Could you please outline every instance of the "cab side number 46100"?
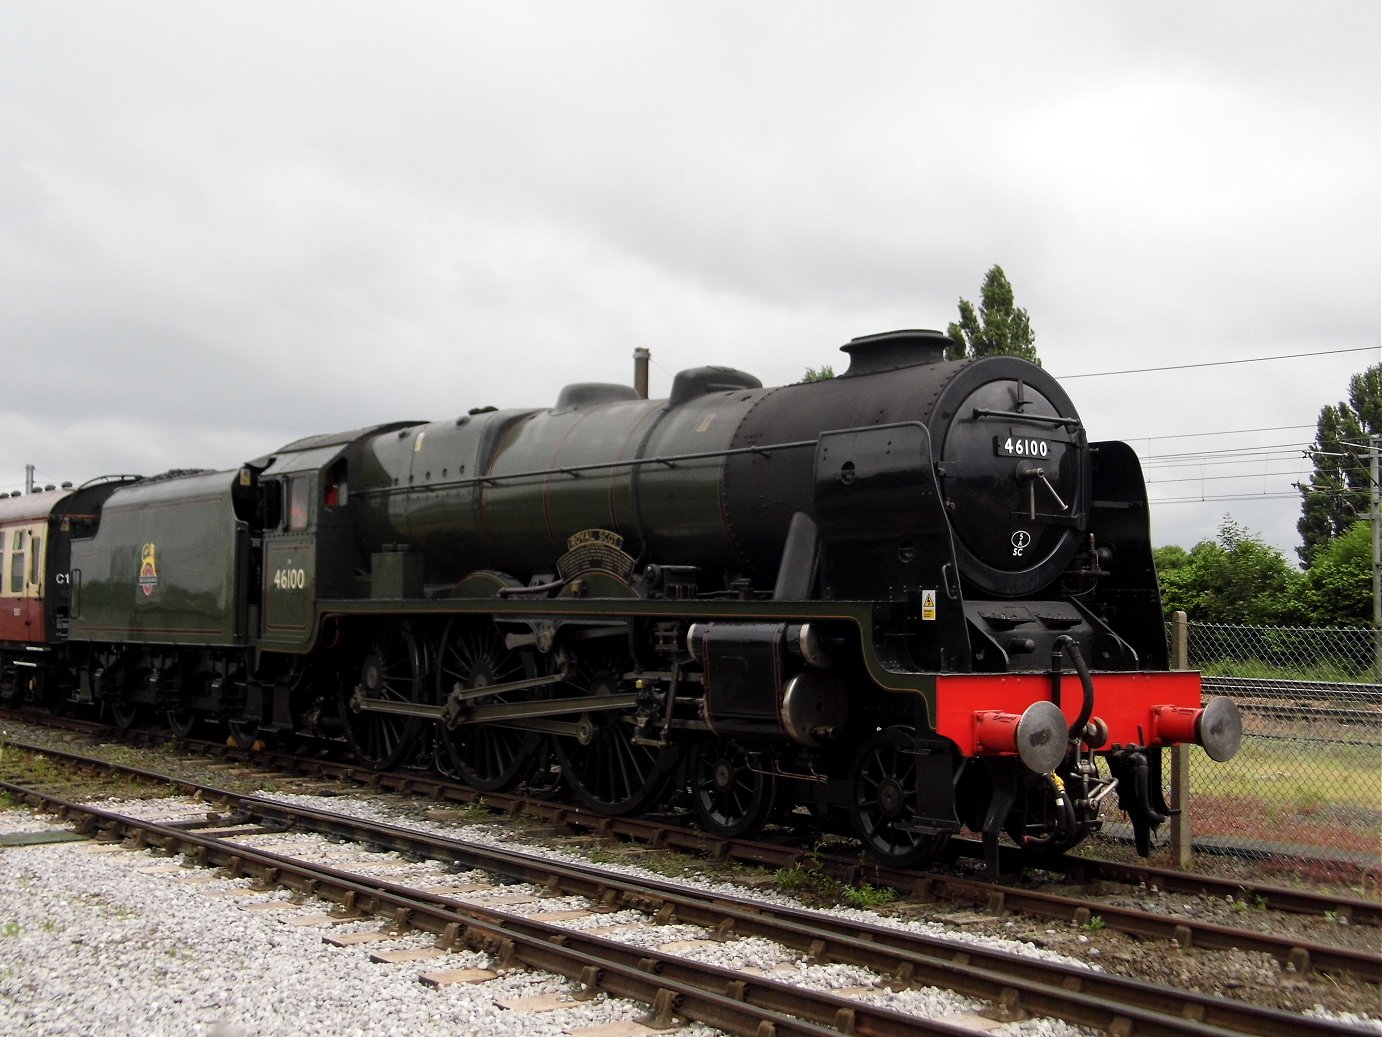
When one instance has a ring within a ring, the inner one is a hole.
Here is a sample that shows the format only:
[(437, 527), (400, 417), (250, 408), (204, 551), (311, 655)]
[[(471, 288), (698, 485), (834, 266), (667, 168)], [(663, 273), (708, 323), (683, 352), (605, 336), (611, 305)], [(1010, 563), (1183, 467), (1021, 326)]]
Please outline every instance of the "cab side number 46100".
[(300, 590), (306, 587), (306, 575), (304, 570), (300, 568), (287, 568), (275, 570), (272, 581), (274, 588), (281, 590)]

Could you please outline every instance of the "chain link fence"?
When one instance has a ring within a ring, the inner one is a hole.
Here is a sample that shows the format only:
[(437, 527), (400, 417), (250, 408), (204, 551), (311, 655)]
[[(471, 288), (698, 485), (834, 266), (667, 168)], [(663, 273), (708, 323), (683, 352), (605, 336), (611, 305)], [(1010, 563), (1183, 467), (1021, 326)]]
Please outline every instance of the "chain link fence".
[(1382, 866), (1382, 681), (1379, 677), (1379, 633), (1367, 628), (1286, 628), (1190, 623), (1186, 627), (1187, 665), (1202, 672), (1205, 698), (1223, 694), (1237, 702), (1244, 720), (1244, 738), (1239, 753), (1227, 763), (1215, 764), (1198, 748), (1190, 749), (1188, 821), (1195, 851), (1229, 854), (1279, 864), (1286, 871), (1320, 877), (1374, 876)]

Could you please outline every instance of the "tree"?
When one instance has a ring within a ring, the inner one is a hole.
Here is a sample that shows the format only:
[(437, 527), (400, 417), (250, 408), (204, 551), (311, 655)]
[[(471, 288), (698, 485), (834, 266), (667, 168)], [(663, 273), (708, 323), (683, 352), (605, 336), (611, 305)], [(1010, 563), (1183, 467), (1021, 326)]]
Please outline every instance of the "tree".
[(1165, 611), (1184, 610), (1191, 619), (1203, 622), (1270, 625), (1302, 623), (1305, 619), (1300, 598), (1304, 578), (1280, 552), (1264, 543), (1226, 515), (1219, 528), (1217, 541), (1201, 541), (1186, 554), (1172, 549), (1158, 549), (1157, 561), (1171, 566), (1159, 572)]
[(1367, 514), (1369, 503), (1369, 476), (1367, 456), (1367, 436), (1382, 434), (1382, 365), (1375, 365), (1350, 379), (1348, 401), (1322, 407), (1317, 422), (1317, 430), (1311, 453), (1314, 469), (1308, 482), (1295, 484), (1302, 497), (1302, 514), (1296, 526), (1302, 538), (1302, 546), (1296, 550), (1303, 563), (1310, 567), (1319, 551), (1350, 528), (1354, 521)]
[(802, 379), (803, 382), (813, 382), (831, 379), (835, 377), (835, 373), (832, 365), (822, 365), (819, 369), (807, 367)]
[(977, 313), (972, 303), (962, 297), (959, 301), (960, 320), (949, 324), (947, 330), (951, 343), (947, 348), (947, 359), (963, 359), (994, 355), (1008, 355), (1020, 357), (1041, 365), (1034, 345), (1035, 339), (1027, 312), (1014, 306), (1013, 290), (1000, 266), (995, 265), (986, 273), (981, 289), (981, 301)]
[(1190, 552), (1178, 545), (1169, 545), (1162, 547), (1155, 548), (1153, 552), (1155, 568), (1160, 575), (1182, 568), (1190, 562)]
[(1301, 598), (1311, 624), (1328, 626), (1370, 626), (1372, 614), (1372, 558), (1371, 525), (1366, 519), (1355, 522), (1341, 535), (1319, 549), (1307, 573)]

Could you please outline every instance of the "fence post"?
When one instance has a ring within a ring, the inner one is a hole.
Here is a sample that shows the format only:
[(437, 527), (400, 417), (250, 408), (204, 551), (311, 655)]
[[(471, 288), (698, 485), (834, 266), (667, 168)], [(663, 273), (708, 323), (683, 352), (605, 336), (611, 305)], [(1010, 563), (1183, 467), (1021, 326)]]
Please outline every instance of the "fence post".
[(1372, 539), (1372, 613), (1374, 660), (1374, 679), (1382, 683), (1382, 485), (1379, 481), (1379, 466), (1382, 455), (1382, 436), (1373, 435), (1369, 441), (1370, 520)]
[[(1192, 865), (1192, 838), (1189, 805), (1189, 775), (1190, 745), (1180, 744), (1172, 747), (1171, 787), (1172, 805), (1175, 810), (1171, 819), (1171, 837), (1178, 868), (1187, 869)], [(1174, 670), (1189, 670), (1188, 645), (1188, 617), (1184, 611), (1177, 611), (1172, 615), (1171, 632), (1171, 665)]]

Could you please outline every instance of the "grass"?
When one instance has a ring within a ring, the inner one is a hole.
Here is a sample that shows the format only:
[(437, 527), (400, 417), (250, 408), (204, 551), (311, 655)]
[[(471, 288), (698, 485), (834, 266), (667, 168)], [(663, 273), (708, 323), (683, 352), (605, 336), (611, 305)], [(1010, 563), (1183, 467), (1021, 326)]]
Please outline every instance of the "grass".
[(670, 878), (679, 878), (698, 868), (699, 863), (695, 857), (675, 851), (663, 851), (638, 861), (638, 865), (655, 874)]
[(1376, 673), (1369, 669), (1361, 670), (1349, 661), (1315, 660), (1305, 664), (1282, 665), (1255, 658), (1244, 659), (1222, 659), (1194, 662), (1193, 667), (1208, 676), (1342, 683), (1375, 683), (1378, 679)]
[(1249, 796), (1261, 802), (1267, 811), (1290, 814), (1343, 806), (1377, 814), (1377, 829), (1382, 833), (1382, 754), (1376, 746), (1334, 743), (1327, 746), (1284, 739), (1269, 739), (1247, 736), (1238, 754), (1227, 763), (1217, 764), (1198, 752), (1191, 755), (1191, 786), (1194, 797)]
[(19, 750), (9, 746), (0, 747), (0, 761), (10, 773), (17, 775), (16, 781), (53, 782), (65, 777), (64, 772), (46, 755), (26, 750)]
[[(9, 745), (0, 745), (0, 763), (9, 779), (18, 784), (46, 784), (61, 783), (79, 788), (82, 782), (87, 782), (104, 797), (153, 799), (178, 797), (184, 794), (177, 786), (154, 784), (140, 777), (113, 776), (100, 773), (77, 773), (68, 764), (56, 762), (45, 753), (18, 749)], [(0, 807), (24, 805), (6, 794), (0, 802)], [(136, 765), (143, 762), (135, 758)]]
[(1382, 752), (1375, 746), (1334, 743), (1326, 745), (1285, 740), (1248, 737), (1238, 755), (1225, 764), (1216, 764), (1199, 754), (1191, 755), (1190, 824), (1196, 835), (1223, 836), (1263, 843), (1334, 849), (1357, 855), (1360, 860), (1375, 860), (1382, 841)]

